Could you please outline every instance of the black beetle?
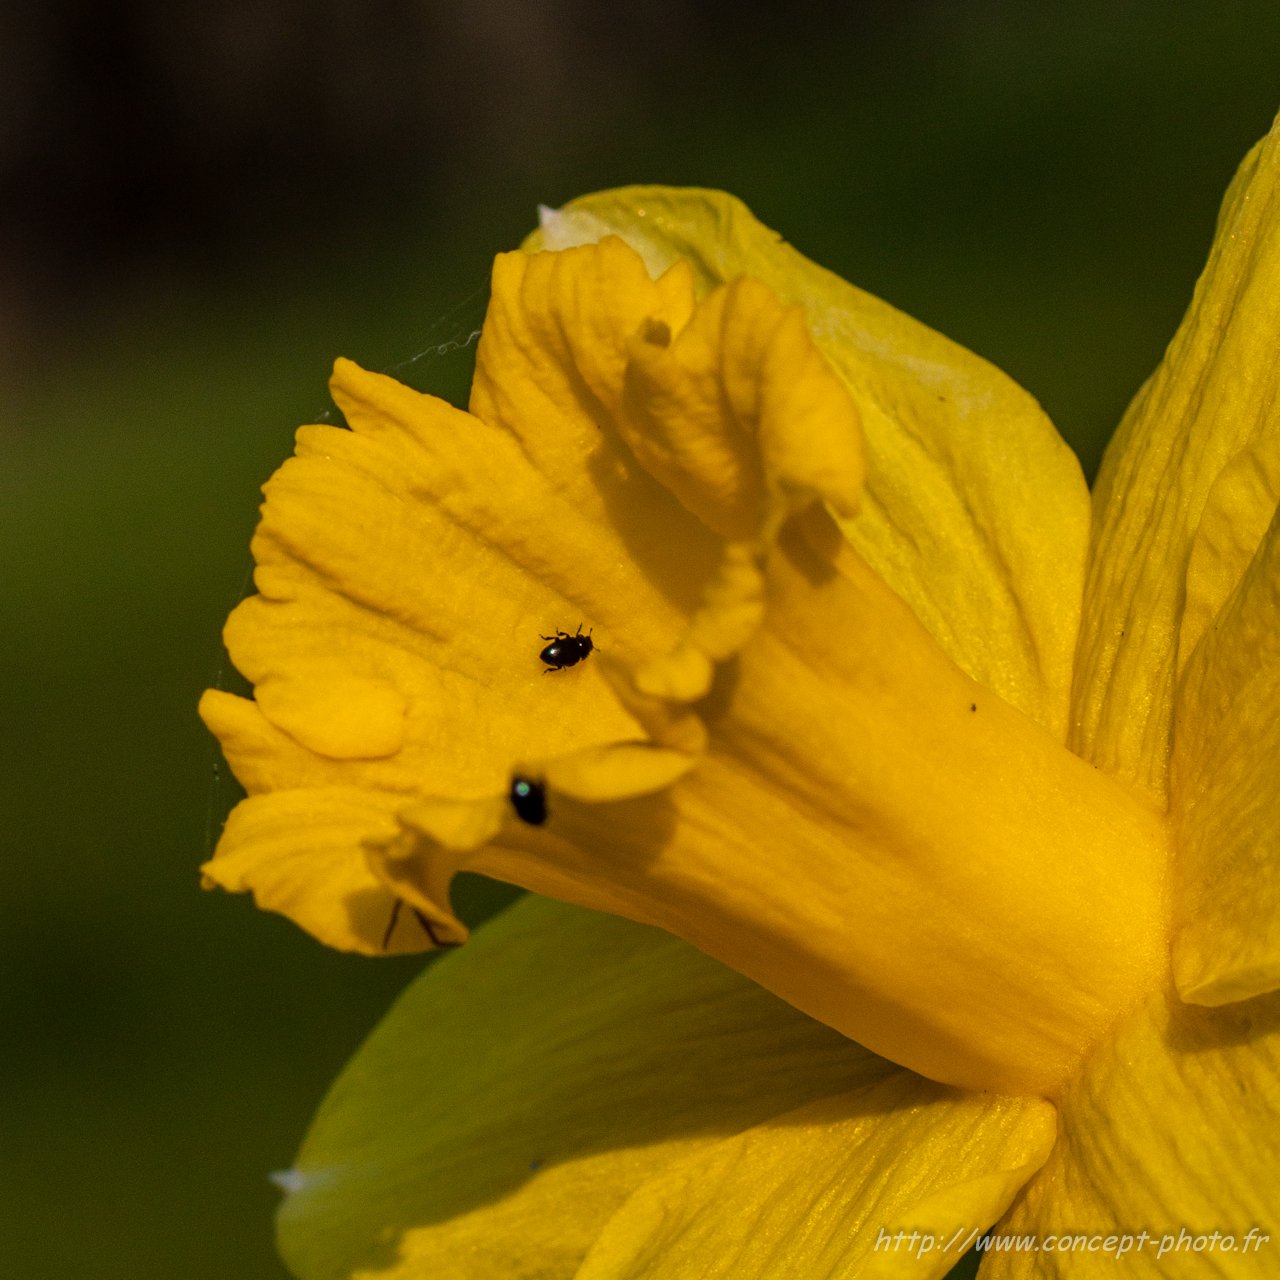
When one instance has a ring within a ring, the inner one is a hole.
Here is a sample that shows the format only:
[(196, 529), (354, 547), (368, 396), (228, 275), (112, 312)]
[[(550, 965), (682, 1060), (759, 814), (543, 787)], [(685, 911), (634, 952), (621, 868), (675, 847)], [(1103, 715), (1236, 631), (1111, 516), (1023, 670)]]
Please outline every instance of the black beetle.
[(542, 674), (547, 674), (573, 666), (585, 659), (595, 648), (592, 637), (593, 627), (584, 637), (580, 623), (574, 635), (558, 630), (551, 636), (541, 635), (542, 640), (550, 641), (540, 652), (539, 657), (548, 669)]
[(509, 798), (518, 818), (530, 825), (541, 825), (546, 822), (547, 814), (545, 785), (538, 780), (517, 774), (512, 777), (509, 793)]

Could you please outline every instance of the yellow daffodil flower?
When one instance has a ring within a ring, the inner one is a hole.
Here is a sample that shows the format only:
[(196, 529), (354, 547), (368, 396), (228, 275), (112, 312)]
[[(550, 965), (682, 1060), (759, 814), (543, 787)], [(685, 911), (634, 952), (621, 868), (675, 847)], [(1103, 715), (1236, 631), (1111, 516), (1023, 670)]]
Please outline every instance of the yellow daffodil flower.
[(1280, 914), (1272, 862), (1280, 821), (1280, 131), (1241, 167), (1187, 318), (1111, 444), (1092, 502), (1073, 457), (1032, 399), (984, 361), (808, 262), (724, 194), (654, 188), (607, 191), (550, 213), (523, 250), (497, 258), (468, 412), (341, 361), (331, 387), (349, 427), (303, 426), (295, 455), (272, 478), (254, 544), (257, 592), (231, 614), (226, 644), (254, 699), (209, 691), (200, 708), (249, 795), (231, 814), (206, 879), (284, 913), (330, 945), (369, 954), (447, 947), (467, 937), (448, 900), (454, 873), (474, 870), (536, 890), (413, 986), (338, 1081), (285, 1184), (281, 1247), (298, 1276), (647, 1280), (941, 1276), (977, 1241), (984, 1278), (1279, 1274)]

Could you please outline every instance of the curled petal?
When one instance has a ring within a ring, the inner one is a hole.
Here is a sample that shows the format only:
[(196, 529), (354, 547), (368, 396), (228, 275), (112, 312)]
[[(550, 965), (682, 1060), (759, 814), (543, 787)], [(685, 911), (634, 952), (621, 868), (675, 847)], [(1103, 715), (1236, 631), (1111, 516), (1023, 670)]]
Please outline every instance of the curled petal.
[(286, 915), (318, 939), (337, 949), (372, 954), (417, 950), (462, 942), (468, 934), (463, 924), (433, 902), (406, 913), (398, 896), (388, 889), (386, 881), (373, 875), (358, 852), (366, 842), (385, 842), (395, 832), (394, 799), (361, 790), (335, 789), (277, 791), (244, 799), (230, 814), (215, 857), (202, 868), (206, 884), (237, 892), (251, 890), (259, 907)]
[[(585, 631), (604, 659), (637, 662), (666, 649), (685, 629), (719, 555), (719, 541), (637, 464), (617, 430), (628, 345), (642, 319), (682, 325), (694, 304), (687, 271), (652, 282), (633, 252), (615, 244), (536, 264), (520, 253), (499, 260), (470, 414), (340, 360), (331, 387), (350, 429), (316, 426), (299, 429), (296, 454), (271, 478), (254, 544), (256, 594), (235, 609), (225, 632), (231, 659), (256, 688), (253, 703), (212, 692), (205, 718), (226, 743), (233, 769), (251, 791), (370, 788), (380, 813), (441, 797), (482, 799), (505, 793), (516, 761), (580, 753), (579, 787), (601, 787), (608, 772), (589, 766), (594, 745), (646, 742), (645, 729), (626, 712), (596, 659), (549, 680), (539, 655), (549, 633)], [(270, 879), (274, 901), (301, 901), (312, 892), (280, 893), (281, 868), (243, 863), (220, 882), (246, 889)], [(664, 716), (685, 754), (698, 748), (691, 719)], [(349, 846), (350, 876), (369, 877), (363, 847)], [(678, 762), (650, 753), (633, 756), (668, 777)], [(290, 875), (306, 875), (305, 848), (285, 858)], [(416, 908), (432, 919), (449, 915), (444, 903)], [(285, 857), (282, 842), (262, 845)]]
[(798, 503), (820, 498), (846, 516), (855, 512), (865, 473), (857, 411), (848, 393), (811, 340), (800, 307), (784, 307), (767, 287), (746, 277), (712, 293), (695, 311), (689, 324), (673, 338), (666, 326), (645, 328), (631, 346), (622, 434), (639, 461), (707, 525), (728, 541), (742, 541), (759, 533), (766, 496), (784, 496)]
[(802, 306), (809, 334), (856, 404), (867, 454), (867, 482), (856, 521), (843, 523), (845, 533), (964, 671), (1060, 737), (1064, 737), (1088, 537), (1089, 497), (1077, 461), (1032, 398), (986, 361), (813, 263), (755, 219), (743, 203), (719, 191), (657, 187), (627, 187), (583, 197), (558, 210), (543, 210), (543, 225), (525, 247), (563, 250), (617, 234), (643, 256), (651, 274), (659, 275), (677, 261), (689, 262), (700, 293), (747, 275), (769, 288), (783, 303)]

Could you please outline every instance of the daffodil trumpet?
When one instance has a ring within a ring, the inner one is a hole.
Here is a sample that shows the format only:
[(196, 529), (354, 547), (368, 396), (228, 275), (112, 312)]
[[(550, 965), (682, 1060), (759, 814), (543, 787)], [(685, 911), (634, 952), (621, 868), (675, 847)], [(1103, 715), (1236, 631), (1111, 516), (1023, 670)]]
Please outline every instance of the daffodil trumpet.
[[(452, 912), (452, 877), (475, 870), (574, 906), (525, 903), (472, 945), (519, 970), (521, 948), (535, 967), (513, 1004), (469, 947), (426, 977), (340, 1085), (293, 1173), (283, 1218), (300, 1275), (338, 1275), (364, 1255), (365, 1224), (399, 1204), (402, 1275), (576, 1275), (579, 1280), (721, 1273), (709, 1268), (720, 1221), (702, 1212), (704, 1182), (776, 1242), (784, 1222), (802, 1222), (798, 1168), (822, 1151), (850, 1237), (804, 1229), (764, 1269), (736, 1254), (734, 1275), (941, 1274), (955, 1260), (871, 1257), (868, 1195), (883, 1184), (895, 1213), (1040, 1228), (1127, 1212), (1208, 1221), (1219, 1147), (1236, 1098), (1274, 1119), (1280, 961), (1273, 854), (1280, 815), (1280, 200), (1274, 135), (1243, 166), (1208, 266), (1167, 358), (1128, 414), (1110, 451), (1092, 504), (1076, 462), (1034, 401), (1004, 374), (802, 258), (729, 197), (710, 192), (631, 187), (584, 198), (545, 217), (520, 251), (499, 255), (467, 411), (340, 360), (332, 379), (346, 425), (300, 429), (296, 453), (270, 481), (254, 547), (257, 592), (235, 609), (225, 639), (236, 666), (254, 683), (253, 699), (211, 691), (200, 707), (247, 791), (204, 872), (340, 948), (374, 955), (464, 942), (466, 926)], [(618, 1119), (569, 1120), (637, 1077), (588, 1051), (586, 1024), (675, 1081), (681, 1054), (712, 1060), (728, 1084), (684, 1102), (647, 1139)], [(495, 1119), (453, 1120), (480, 1071), (500, 1100), (506, 1087), (485, 1061), (546, 1082), (546, 1132), (496, 1101)], [(421, 1129), (385, 1138), (390, 1103), (362, 1085), (369, 1070), (403, 1075), (422, 1035), (452, 1036), (424, 1070), (441, 1082), (429, 1098), (389, 1090)], [(480, 993), (520, 1062), (475, 1041), (449, 977)], [(1224, 1204), (1256, 1228), (1272, 1220), (1259, 1193), (1235, 1179)], [(527, 1020), (563, 997), (571, 1029), (562, 1043)], [(694, 1036), (676, 1012), (694, 989), (719, 1030)], [(714, 1045), (752, 1043), (757, 1068), (736, 1067)], [(519, 1171), (522, 1133), (552, 1154)], [(1140, 1118), (1160, 1097), (1179, 1135)], [(380, 1201), (356, 1186), (373, 1150)], [(538, 1241), (528, 1268), (511, 1270), (517, 1239)], [(491, 1178), (464, 1151), (505, 1153)], [(553, 1204), (566, 1234), (547, 1237), (539, 1218)], [(983, 1276), (1027, 1275), (1002, 1257)], [(1090, 1127), (1109, 1107), (1124, 1131)]]

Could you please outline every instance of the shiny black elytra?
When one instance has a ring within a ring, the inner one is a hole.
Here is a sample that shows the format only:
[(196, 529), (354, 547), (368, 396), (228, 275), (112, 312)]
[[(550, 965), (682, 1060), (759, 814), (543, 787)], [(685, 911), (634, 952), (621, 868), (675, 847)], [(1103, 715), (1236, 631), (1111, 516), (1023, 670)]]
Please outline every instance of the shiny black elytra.
[(595, 648), (592, 637), (593, 627), (584, 637), (580, 623), (574, 635), (558, 630), (551, 636), (543, 635), (539, 637), (550, 642), (541, 650), (539, 657), (548, 669), (542, 674), (549, 674), (575, 665), (585, 659)]
[(509, 798), (518, 818), (530, 825), (541, 825), (546, 822), (547, 814), (545, 785), (541, 781), (518, 774), (513, 776), (509, 791)]

